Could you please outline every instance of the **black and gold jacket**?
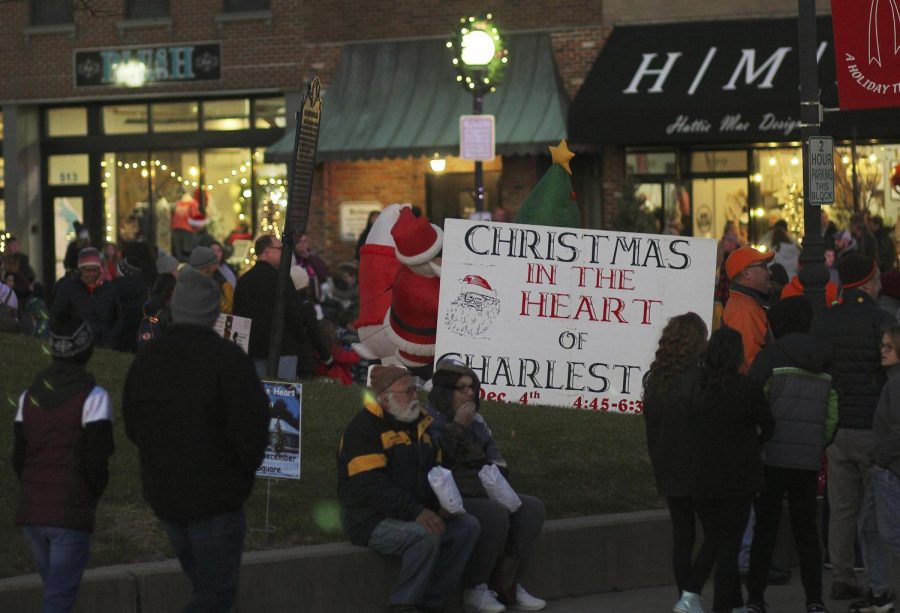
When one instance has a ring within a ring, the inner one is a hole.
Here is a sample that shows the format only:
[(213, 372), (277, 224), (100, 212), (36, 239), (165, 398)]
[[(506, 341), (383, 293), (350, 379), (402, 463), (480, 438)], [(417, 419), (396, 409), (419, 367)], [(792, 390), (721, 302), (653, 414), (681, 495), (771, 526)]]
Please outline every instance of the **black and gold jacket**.
[(363, 546), (367, 544), (373, 530), (383, 520), (389, 518), (412, 522), (426, 508), (437, 511), (439, 506), (427, 480), (428, 473), (439, 461), (439, 452), (427, 430), (433, 419), (425, 413), (414, 423), (402, 423), (383, 410), (371, 396), (367, 395), (363, 409), (350, 422), (342, 438), (337, 456), (338, 480), (338, 495), (341, 506), (344, 527), (352, 543)]

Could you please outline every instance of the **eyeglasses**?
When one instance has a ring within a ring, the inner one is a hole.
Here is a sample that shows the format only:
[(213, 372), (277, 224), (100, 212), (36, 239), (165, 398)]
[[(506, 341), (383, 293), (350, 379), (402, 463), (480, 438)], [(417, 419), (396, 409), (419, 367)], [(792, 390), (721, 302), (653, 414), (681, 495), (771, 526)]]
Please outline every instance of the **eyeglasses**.
[(408, 397), (411, 397), (416, 395), (419, 389), (415, 386), (410, 386), (403, 390), (389, 390), (385, 393), (404, 395)]
[(468, 389), (475, 390), (475, 385), (473, 384), (459, 384), (454, 387), (454, 390), (458, 392), (463, 393)]
[(892, 344), (888, 343), (882, 343), (881, 346), (881, 351), (892, 351), (894, 350), (894, 346)]

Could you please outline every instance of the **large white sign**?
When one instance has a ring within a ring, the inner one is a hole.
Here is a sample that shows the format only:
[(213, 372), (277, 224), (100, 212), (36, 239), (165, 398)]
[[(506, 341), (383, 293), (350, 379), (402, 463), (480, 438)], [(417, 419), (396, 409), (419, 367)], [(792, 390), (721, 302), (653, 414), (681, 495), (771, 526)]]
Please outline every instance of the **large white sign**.
[(660, 332), (670, 317), (692, 310), (711, 324), (715, 275), (716, 241), (709, 239), (448, 219), (445, 223), (436, 358), (451, 356), (464, 360), (480, 377), (485, 398), (513, 402), (554, 405), (621, 413), (642, 413), (641, 383), (656, 350)]

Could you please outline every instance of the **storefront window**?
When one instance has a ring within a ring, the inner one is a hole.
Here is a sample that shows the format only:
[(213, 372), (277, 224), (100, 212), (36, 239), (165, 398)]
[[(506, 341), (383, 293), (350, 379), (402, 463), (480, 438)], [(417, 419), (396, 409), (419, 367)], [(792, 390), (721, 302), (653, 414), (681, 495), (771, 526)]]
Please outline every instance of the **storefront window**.
[[(107, 153), (104, 157), (104, 199), (106, 203), (105, 216), (106, 220), (107, 240), (136, 240), (150, 236), (151, 215), (149, 205), (149, 182), (151, 165), (145, 153), (134, 152), (132, 153)], [(113, 234), (115, 229), (119, 237)]]
[(900, 145), (895, 144), (856, 146), (856, 172), (857, 190), (854, 196), (852, 151), (850, 147), (835, 147), (835, 204), (830, 209), (830, 215), (840, 227), (846, 227), (849, 217), (856, 211), (867, 211), (872, 215), (882, 216), (887, 227), (893, 226), (900, 218), (900, 189), (893, 186), (895, 176), (900, 180)]
[(54, 137), (86, 136), (88, 134), (87, 111), (86, 107), (66, 107), (62, 108), (47, 109), (47, 136)]
[(269, 0), (225, 0), (224, 5), (225, 12), (239, 12), (269, 10)]
[(756, 186), (758, 197), (749, 213), (752, 237), (763, 237), (776, 222), (783, 219), (787, 222), (789, 230), (797, 236), (802, 236), (803, 228), (803, 200), (802, 151), (797, 147), (753, 151), (755, 172), (749, 178)]
[(89, 182), (89, 158), (87, 154), (76, 154), (72, 155), (52, 155), (48, 157), (48, 184), (52, 186), (75, 185), (87, 185)]
[(695, 174), (706, 173), (746, 172), (747, 168), (747, 153), (744, 149), (737, 151), (700, 151), (691, 153), (691, 172)]
[(152, 126), (154, 132), (173, 132), (194, 131), (198, 130), (198, 117), (199, 103), (195, 101), (190, 102), (160, 103), (151, 105)]
[[(0, 190), (4, 189), (5, 185), (5, 169), (4, 158), (0, 155)], [(4, 218), (0, 215), (0, 222)]]
[(674, 175), (676, 171), (676, 154), (673, 152), (631, 152), (626, 154), (626, 170), (629, 175)]
[(222, 243), (233, 233), (243, 234), (243, 225), (251, 219), (252, 193), (252, 165), (250, 149), (231, 148), (229, 149), (210, 149), (203, 152), (203, 161), (204, 181), (206, 185), (206, 214), (209, 220), (207, 232)]
[(275, 97), (273, 98), (262, 98), (254, 100), (255, 128), (262, 129), (269, 129), (284, 128), (286, 124), (285, 98), (281, 97)]
[(103, 107), (103, 119), (104, 133), (109, 134), (139, 134), (148, 132), (148, 113), (146, 105), (121, 105), (107, 106)]
[(204, 124), (204, 129), (221, 131), (250, 129), (250, 103), (248, 99), (235, 99), (233, 100), (219, 100), (203, 102)]
[(31, 24), (36, 26), (43, 25), (49, 25), (70, 24), (74, 22), (74, 2), (61, 2), (58, 0), (31, 0)]
[(4, 133), (4, 128), (3, 115), (2, 111), (0, 111), (0, 141), (4, 140), (3, 139)]
[(288, 189), (286, 164), (264, 164), (262, 151), (258, 151), (254, 158), (255, 166), (257, 215), (258, 225), (258, 233), (270, 233), (280, 236), (284, 223), (284, 212), (287, 205)]

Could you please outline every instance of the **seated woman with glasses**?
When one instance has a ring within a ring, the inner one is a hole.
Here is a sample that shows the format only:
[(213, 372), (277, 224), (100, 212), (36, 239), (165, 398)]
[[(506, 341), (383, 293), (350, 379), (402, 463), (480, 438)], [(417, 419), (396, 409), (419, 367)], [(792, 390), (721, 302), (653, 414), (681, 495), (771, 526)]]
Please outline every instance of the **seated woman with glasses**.
[(462, 581), (465, 605), (481, 612), (500, 612), (505, 610), (504, 604), (513, 605), (519, 610), (542, 610), (547, 603), (531, 595), (517, 582), (526, 568), (543, 525), (545, 511), (543, 502), (536, 497), (518, 494), (523, 504), (512, 514), (502, 505), (488, 498), (478, 475), (479, 469), (488, 464), (496, 465), (504, 476), (508, 477), (508, 469), (490, 430), (479, 412), (480, 382), (475, 372), (459, 361), (447, 358), (438, 363), (433, 376), (428, 409), (434, 420), (430, 430), (432, 437), (442, 450), (444, 467), (452, 471), (467, 513), (475, 516), (481, 524), (481, 534), (465, 570)]

